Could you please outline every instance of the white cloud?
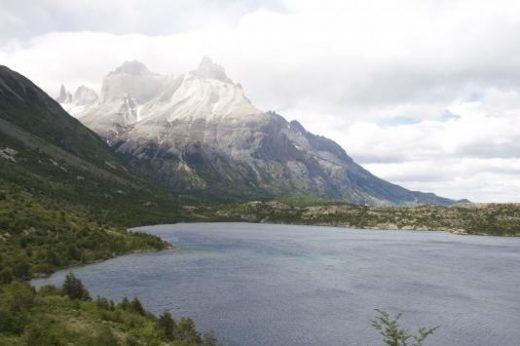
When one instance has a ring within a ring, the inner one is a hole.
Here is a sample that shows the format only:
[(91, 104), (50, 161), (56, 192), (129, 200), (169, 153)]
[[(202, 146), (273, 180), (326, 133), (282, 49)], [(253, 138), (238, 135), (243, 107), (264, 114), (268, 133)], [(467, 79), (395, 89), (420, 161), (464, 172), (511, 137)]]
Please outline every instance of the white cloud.
[[(202, 0), (173, 2), (164, 0), (138, 1), (92, 1), (72, 2), (44, 0), (33, 6), (24, 5), (24, 1), (7, 0), (0, 7), (0, 27), (4, 40), (0, 48), (0, 62), (28, 76), (51, 93), (56, 93), (61, 82), (73, 87), (83, 84), (98, 86), (101, 77), (125, 60), (136, 59), (143, 61), (153, 71), (178, 74), (194, 68), (203, 55), (209, 55), (225, 66), (233, 79), (242, 83), (249, 97), (261, 108), (275, 110), (291, 119), (298, 119), (311, 131), (328, 136), (342, 144), (352, 156), (381, 176), (411, 188), (418, 188), (454, 197), (469, 197), (476, 200), (519, 200), (518, 183), (514, 173), (496, 172), (496, 160), (513, 172), (520, 153), (519, 137), (520, 101), (520, 42), (516, 37), (520, 29), (520, 1), (455, 0), (451, 1), (374, 0), (356, 1), (219, 1)], [(428, 167), (436, 167), (435, 174), (424, 174)], [(450, 171), (439, 170), (443, 166), (449, 166)]]
[[(448, 119), (428, 120), (418, 123), (388, 127), (368, 122), (358, 122), (349, 127), (341, 142), (359, 162), (378, 176), (413, 189), (425, 191), (433, 191), (452, 198), (469, 198), (475, 201), (494, 201), (498, 202), (515, 201), (520, 202), (520, 143), (520, 109), (516, 98), (512, 98), (509, 91), (502, 93), (496, 90), (490, 90), (479, 102), (456, 101), (447, 107), (450, 112), (459, 116)], [(508, 99), (513, 101), (506, 106), (503, 101)]]
[(520, 186), (520, 159), (483, 159), (465, 158), (461, 159), (441, 158), (437, 160), (431, 160), (395, 163), (368, 164), (364, 166), (375, 174), (390, 180), (398, 184), (402, 184), (413, 190), (428, 191), (435, 191), (441, 195), (457, 199), (467, 198), (473, 201), (486, 202), (519, 202)]

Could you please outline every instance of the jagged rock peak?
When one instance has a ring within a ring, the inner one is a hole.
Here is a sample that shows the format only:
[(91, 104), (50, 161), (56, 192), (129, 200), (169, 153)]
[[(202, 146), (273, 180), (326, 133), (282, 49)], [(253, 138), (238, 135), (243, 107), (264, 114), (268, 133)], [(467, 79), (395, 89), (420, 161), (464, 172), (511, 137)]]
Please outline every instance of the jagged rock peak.
[(73, 96), (73, 100), (75, 104), (80, 105), (88, 105), (93, 104), (98, 100), (98, 96), (96, 92), (94, 90), (87, 87), (83, 85), (80, 85), (76, 90)]
[[(62, 84), (61, 83), (60, 92), (58, 98), (58, 99), (62, 99), (64, 100), (66, 97), (66, 90), (64, 85)], [(62, 102), (63, 102), (63, 101), (59, 101)]]
[(136, 60), (131, 60), (133, 61), (126, 61), (112, 72), (109, 74), (119, 74), (140, 75), (152, 75), (153, 73), (142, 63)]
[(56, 99), (58, 102), (63, 103), (70, 103), (72, 98), (72, 96), (70, 92), (69, 93), (63, 84), (62, 84), (60, 88), (60, 92), (58, 97)]
[(296, 120), (292, 120), (289, 124), (291, 129), (292, 130), (296, 132), (303, 134), (307, 133), (306, 129)]
[(197, 76), (203, 78), (215, 79), (220, 81), (229, 83), (233, 82), (227, 77), (225, 70), (222, 66), (215, 63), (208, 57), (204, 56), (201, 61), (196, 71), (192, 71), (192, 74)]
[(142, 63), (136, 60), (131, 61), (127, 61), (106, 76), (103, 80), (101, 94), (101, 103), (113, 102), (125, 102), (126, 97), (134, 98), (138, 104), (145, 103), (158, 94), (162, 89), (167, 77), (152, 72)]

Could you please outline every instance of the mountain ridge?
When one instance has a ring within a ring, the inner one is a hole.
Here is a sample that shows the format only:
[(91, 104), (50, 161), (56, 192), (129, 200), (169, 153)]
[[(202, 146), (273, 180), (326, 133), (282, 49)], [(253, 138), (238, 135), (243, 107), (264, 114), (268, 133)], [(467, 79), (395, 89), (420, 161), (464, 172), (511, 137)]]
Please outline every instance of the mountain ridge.
[[(278, 113), (261, 111), (247, 98), (240, 84), (234, 82), (227, 76), (223, 67), (204, 57), (197, 69), (175, 78), (162, 77), (160, 86), (150, 92), (147, 99), (138, 99), (132, 92), (137, 80), (146, 81), (150, 74), (138, 74), (135, 80), (120, 84), (120, 92), (102, 97), (100, 102), (78, 117), (86, 125), (96, 132), (119, 153), (150, 178), (167, 185), (174, 191), (181, 194), (243, 199), (270, 198), (282, 196), (308, 196), (349, 201), (359, 204), (377, 205), (430, 203), (448, 205), (455, 201), (428, 193), (411, 191), (376, 177), (353, 161), (343, 148), (330, 139), (310, 133), (299, 122), (289, 122)], [(110, 84), (113, 76), (110, 72), (103, 81), (104, 86)], [(139, 71), (150, 71), (142, 64), (135, 61), (131, 64), (139, 64)], [(105, 94), (110, 89), (103, 87)]]

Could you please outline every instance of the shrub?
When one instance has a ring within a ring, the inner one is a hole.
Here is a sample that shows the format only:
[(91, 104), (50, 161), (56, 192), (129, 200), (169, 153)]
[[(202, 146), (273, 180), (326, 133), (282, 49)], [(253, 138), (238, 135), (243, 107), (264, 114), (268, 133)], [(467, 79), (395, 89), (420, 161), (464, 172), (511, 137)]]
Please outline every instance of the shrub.
[(417, 335), (412, 335), (406, 330), (401, 328), (399, 322), (401, 315), (399, 314), (392, 318), (385, 310), (375, 309), (378, 314), (375, 320), (372, 321), (372, 326), (378, 330), (383, 337), (384, 343), (389, 346), (422, 346), (425, 339), (432, 334), (438, 327), (428, 329), (426, 328), (420, 328)]

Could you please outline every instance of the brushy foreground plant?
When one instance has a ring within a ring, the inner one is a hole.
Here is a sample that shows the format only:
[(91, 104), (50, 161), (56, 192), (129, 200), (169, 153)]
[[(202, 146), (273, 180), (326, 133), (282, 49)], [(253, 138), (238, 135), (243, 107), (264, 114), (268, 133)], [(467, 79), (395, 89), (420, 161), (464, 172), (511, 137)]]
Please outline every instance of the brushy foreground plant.
[(429, 336), (433, 334), (435, 330), (439, 328), (438, 326), (433, 328), (420, 328), (415, 336), (407, 330), (400, 327), (399, 320), (402, 316), (401, 312), (393, 317), (385, 311), (380, 309), (374, 309), (378, 314), (375, 320), (372, 321), (372, 326), (378, 330), (383, 337), (384, 343), (389, 346), (422, 346), (424, 342)]

